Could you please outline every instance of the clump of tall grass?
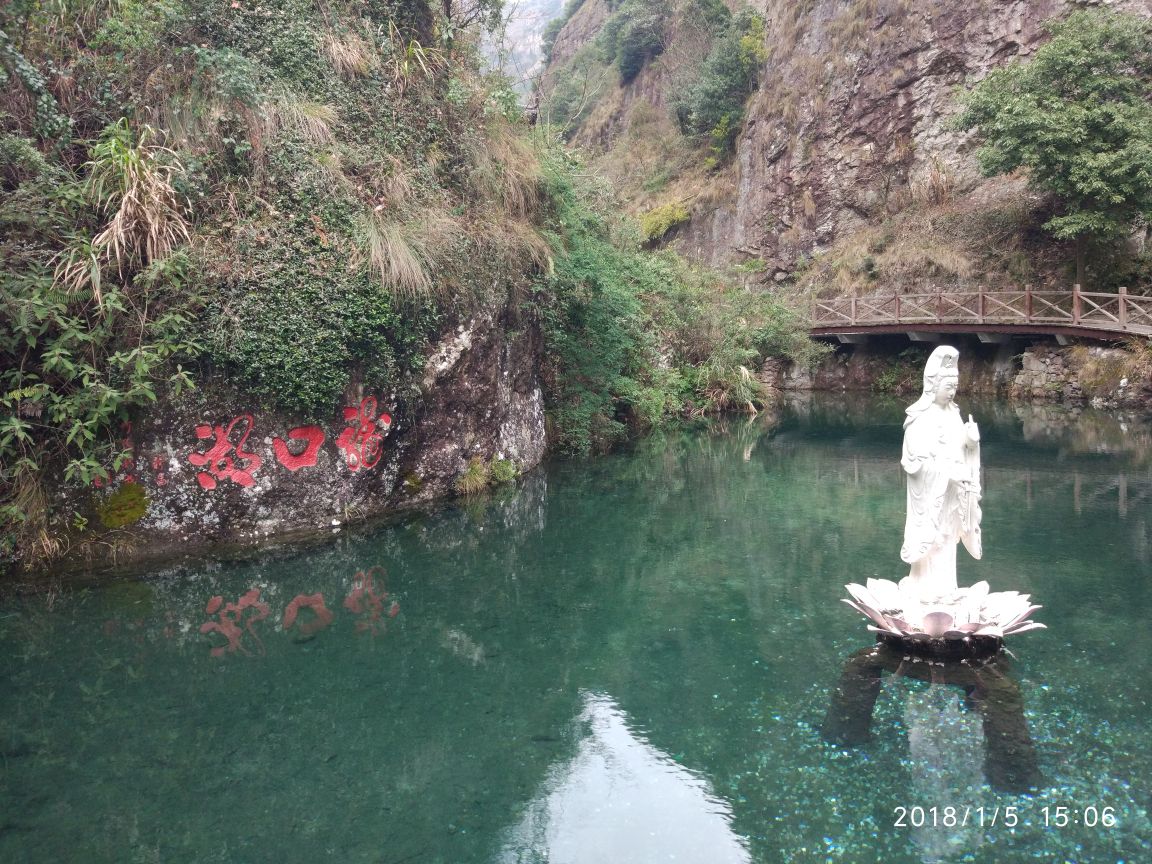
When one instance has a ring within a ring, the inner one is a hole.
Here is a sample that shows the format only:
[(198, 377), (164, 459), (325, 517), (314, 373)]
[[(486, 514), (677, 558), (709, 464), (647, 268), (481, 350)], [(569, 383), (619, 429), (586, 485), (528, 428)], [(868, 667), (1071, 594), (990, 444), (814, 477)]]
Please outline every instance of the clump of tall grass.
[(470, 185), (478, 198), (498, 201), (504, 213), (514, 219), (532, 219), (539, 215), (544, 201), (543, 178), (540, 160), (533, 141), (523, 130), (501, 117), (488, 118), (476, 117), (476, 121), (481, 124), (480, 134), (471, 137), (466, 143), (473, 166), (470, 176)]
[(347, 80), (367, 76), (377, 64), (373, 45), (361, 35), (353, 32), (342, 34), (328, 31), (321, 40), (323, 53), (340, 76)]
[(285, 88), (279, 88), (272, 93), (271, 97), (261, 105), (263, 134), (270, 138), (285, 129), (293, 131), (305, 142), (317, 146), (329, 144), (334, 141), (333, 127), (339, 122), (339, 113), (333, 106), (301, 98)]
[(491, 481), (491, 469), (481, 456), (474, 456), (469, 461), (465, 469), (455, 481), (455, 488), (458, 493), (465, 496), (476, 495), (488, 488)]
[(378, 274), (385, 289), (400, 298), (409, 300), (426, 296), (432, 292), (433, 283), (424, 262), (420, 244), (413, 231), (406, 229), (405, 225), (382, 217), (376, 213), (370, 213), (362, 219), (363, 242), (370, 266)]
[(75, 292), (91, 286), (97, 301), (101, 301), (100, 277), (102, 264), (113, 262), (121, 275), (128, 269), (141, 268), (168, 255), (176, 246), (189, 240), (186, 202), (181, 200), (173, 186), (174, 177), (183, 169), (173, 150), (154, 143), (158, 133), (149, 126), (144, 126), (138, 137), (134, 136), (125, 118), (106, 129), (92, 149), (85, 192), (99, 206), (99, 211), (112, 217), (91, 241), (78, 237), (58, 258), (56, 281), (66, 289)]
[(415, 82), (433, 80), (437, 71), (447, 64), (447, 56), (442, 50), (425, 46), (416, 38), (406, 38), (393, 21), (389, 21), (388, 42), (389, 53), (385, 63), (385, 67), (399, 96), (403, 96), (406, 90)]

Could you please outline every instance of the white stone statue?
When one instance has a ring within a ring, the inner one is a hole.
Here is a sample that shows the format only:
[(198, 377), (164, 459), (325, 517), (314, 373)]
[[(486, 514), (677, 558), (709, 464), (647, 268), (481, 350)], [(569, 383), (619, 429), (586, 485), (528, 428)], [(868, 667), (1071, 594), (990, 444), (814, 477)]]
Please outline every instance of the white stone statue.
[(1032, 604), (1029, 595), (1014, 591), (991, 592), (987, 580), (959, 589), (956, 574), (956, 547), (961, 541), (976, 560), (982, 557), (980, 505), (981, 489), (979, 430), (970, 415), (965, 423), (954, 401), (958, 382), (958, 350), (942, 345), (930, 355), (924, 371), (922, 396), (908, 408), (901, 462), (907, 476), (907, 514), (901, 558), (912, 567), (910, 573), (899, 582), (869, 577), (864, 585), (852, 582), (846, 586), (851, 598), (843, 601), (874, 622), (870, 627), (883, 640), (895, 640), (903, 649), (953, 659), (962, 656), (991, 655), (1001, 649), (1003, 637), (1045, 627), (1029, 617), (1042, 607)]
[(958, 350), (949, 346), (939, 346), (931, 353), (924, 371), (922, 396), (906, 410), (905, 431), (901, 463), (907, 475), (907, 514), (901, 559), (912, 566), (909, 576), (901, 584), (902, 590), (926, 600), (957, 592), (956, 547), (960, 540), (975, 560), (982, 557), (979, 502), (981, 497), (979, 431), (970, 414), (966, 424), (954, 400), (958, 383)]

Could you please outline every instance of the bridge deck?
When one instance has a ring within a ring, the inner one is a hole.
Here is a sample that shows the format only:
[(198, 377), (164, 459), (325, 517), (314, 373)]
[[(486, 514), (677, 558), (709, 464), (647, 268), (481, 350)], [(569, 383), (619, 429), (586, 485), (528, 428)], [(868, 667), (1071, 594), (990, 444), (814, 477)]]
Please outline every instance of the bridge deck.
[(1077, 285), (1066, 291), (1037, 291), (1030, 288), (1003, 291), (933, 292), (818, 299), (813, 302), (811, 334), (819, 336), (916, 331), (1039, 334), (1082, 336), (1100, 339), (1121, 339), (1131, 335), (1152, 336), (1152, 297), (1130, 295), (1124, 287), (1116, 293), (1085, 292)]

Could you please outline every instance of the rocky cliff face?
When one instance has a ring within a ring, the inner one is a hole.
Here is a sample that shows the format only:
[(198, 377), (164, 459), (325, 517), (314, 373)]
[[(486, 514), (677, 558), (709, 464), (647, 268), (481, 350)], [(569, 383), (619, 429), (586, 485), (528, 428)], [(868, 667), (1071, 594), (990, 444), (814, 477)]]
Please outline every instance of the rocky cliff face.
[[(1152, 354), (1113, 347), (1080, 345), (1059, 347), (1054, 345), (1010, 343), (988, 345), (966, 340), (956, 343), (961, 349), (960, 374), (966, 394), (1010, 399), (1012, 406), (1034, 403), (1038, 412), (1044, 404), (1060, 403), (1071, 407), (1148, 412), (1152, 405)], [(921, 390), (924, 364), (934, 344), (915, 343), (896, 353), (896, 341), (878, 341), (870, 345), (842, 346), (810, 368), (771, 359), (758, 373), (761, 380), (776, 391), (867, 391), (895, 394), (913, 401)]]
[(327, 422), (304, 423), (242, 401), (233, 391), (209, 385), (157, 410), (124, 429), (123, 445), (132, 455), (107, 484), (94, 488), (61, 488), (61, 511), (76, 514), (73, 527), (55, 526), (68, 540), (72, 565), (122, 564), (165, 558), (220, 545), (258, 547), (270, 539), (298, 538), (341, 530), (344, 525), (421, 504), (450, 493), (471, 461), (509, 460), (524, 472), (540, 463), (545, 449), (543, 393), (537, 376), (540, 348), (537, 330), (509, 313), (488, 311), (470, 317), (446, 331), (405, 393), (377, 392), (368, 381), (346, 394), (344, 409)]
[[(955, 92), (1011, 60), (1029, 55), (1044, 40), (1043, 21), (1088, 4), (1147, 15), (1152, 13), (1145, 0), (1020, 0), (961, 4), (944, 0), (763, 0), (755, 5), (765, 18), (770, 55), (760, 74), (760, 89), (751, 98), (730, 171), (693, 205), (692, 222), (676, 236), (680, 247), (713, 265), (759, 257), (777, 274), (790, 273), (798, 257), (827, 249), (835, 241), (918, 197), (981, 195), (982, 182), (971, 154), (971, 136), (949, 128), (957, 109)], [(589, 0), (557, 38), (555, 60), (570, 56), (595, 33), (604, 13), (599, 0)], [(577, 133), (577, 140), (614, 147), (626, 123), (620, 110), (606, 116), (592, 114)], [(654, 63), (630, 86), (623, 104), (641, 97), (659, 107), (663, 95), (645, 96), (672, 80), (661, 63)]]

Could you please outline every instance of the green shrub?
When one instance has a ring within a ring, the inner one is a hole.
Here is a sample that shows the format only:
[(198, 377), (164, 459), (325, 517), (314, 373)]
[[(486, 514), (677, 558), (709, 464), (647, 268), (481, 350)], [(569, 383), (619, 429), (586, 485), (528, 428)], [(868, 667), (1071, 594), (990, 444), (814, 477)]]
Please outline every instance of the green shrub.
[(489, 468), (489, 472), (490, 482), (494, 485), (505, 485), (513, 482), (519, 477), (520, 473), (519, 469), (513, 460), (495, 457), (491, 461)]
[[(0, 520), (11, 545), (32, 538), (28, 557), (53, 554), (55, 547), (46, 531), (49, 500), (42, 483), (48, 465), (63, 472), (66, 479), (86, 484), (117, 470), (127, 455), (119, 449), (116, 432), (133, 411), (155, 402), (160, 392), (177, 393), (192, 382), (186, 366), (203, 348), (193, 332), (198, 299), (188, 286), (192, 264), (180, 249), (164, 257), (126, 256), (110, 268), (94, 238), (105, 221), (104, 204), (117, 201), (115, 170), (105, 184), (85, 182), (70, 167), (41, 155), (29, 139), (14, 135), (0, 135), (0, 171), (5, 195), (0, 196), (0, 255), (6, 266), (0, 281)], [(87, 275), (68, 286), (60, 280), (70, 264)], [(146, 229), (147, 214), (137, 213), (131, 226)], [(98, 143), (90, 151), (97, 160)]]
[(603, 190), (588, 187), (576, 162), (555, 146), (546, 161), (546, 176), (554, 210), (551, 217), (555, 265), (552, 273), (537, 283), (531, 300), (546, 342), (545, 378), (550, 440), (560, 453), (579, 454), (607, 448), (628, 434), (652, 428), (671, 416), (763, 404), (767, 395), (752, 372), (769, 353), (805, 361), (816, 350), (807, 338), (806, 321), (766, 293), (745, 290), (742, 284), (719, 273), (689, 266), (672, 252), (648, 253), (639, 250), (640, 236), (629, 235), (617, 218), (619, 207)]
[(663, 52), (666, 26), (670, 11), (664, 1), (626, 0), (623, 4), (606, 22), (597, 41), (607, 62), (615, 62), (619, 71), (622, 85), (627, 85), (637, 76), (647, 61)]
[(677, 121), (683, 133), (692, 136), (708, 136), (711, 147), (717, 155), (725, 155), (730, 152), (741, 123), (745, 101), (757, 86), (759, 70), (767, 58), (764, 23), (760, 15), (746, 11), (731, 19), (715, 38), (713, 45), (695, 80), (674, 98), (673, 105)]
[(546, 342), (548, 358), (545, 373), (553, 444), (562, 452), (574, 455), (609, 446), (627, 433), (629, 409), (646, 387), (654, 383), (650, 374), (656, 355), (654, 332), (640, 296), (659, 287), (654, 260), (613, 241), (610, 218), (604, 212), (598, 190), (590, 189), (578, 179), (578, 166), (562, 149), (553, 147), (545, 164), (547, 185), (554, 209), (551, 220), (555, 265), (552, 273), (535, 284), (533, 302)]
[(651, 242), (658, 240), (663, 237), (672, 229), (689, 221), (690, 214), (686, 206), (681, 202), (673, 202), (653, 209), (641, 215), (640, 220), (641, 231), (646, 241)]

